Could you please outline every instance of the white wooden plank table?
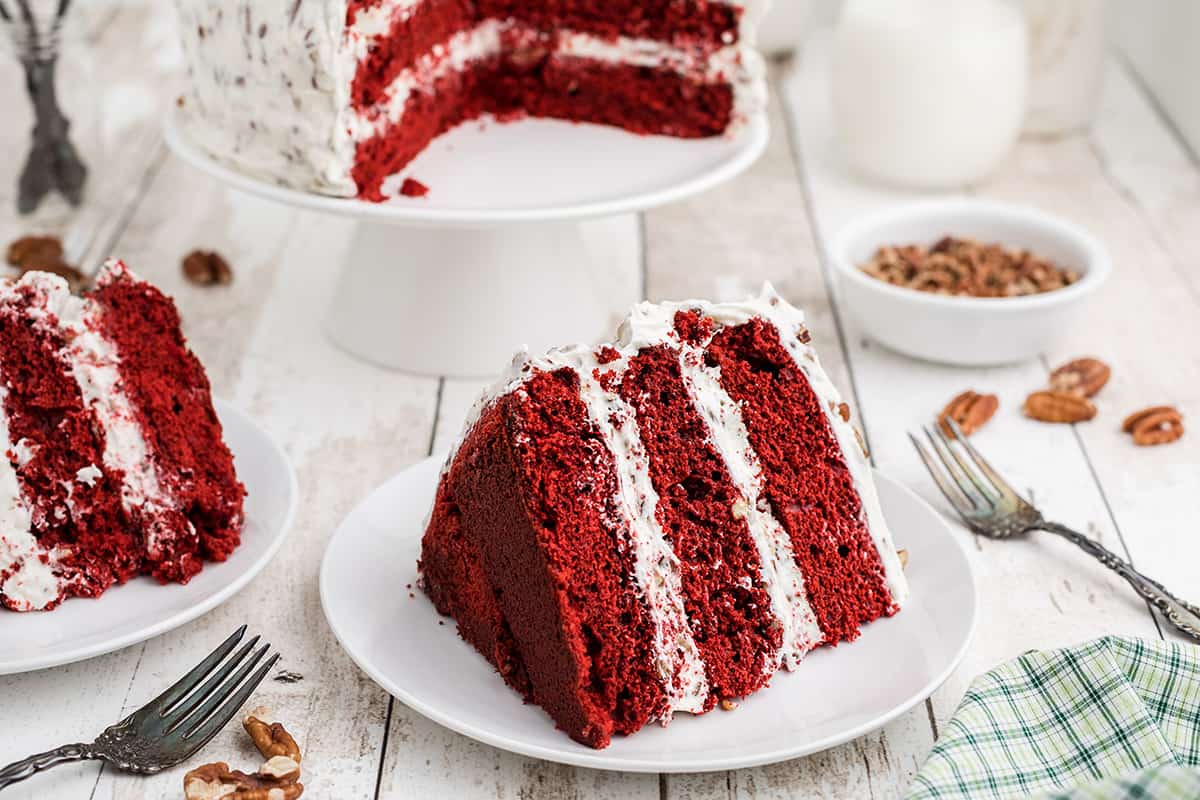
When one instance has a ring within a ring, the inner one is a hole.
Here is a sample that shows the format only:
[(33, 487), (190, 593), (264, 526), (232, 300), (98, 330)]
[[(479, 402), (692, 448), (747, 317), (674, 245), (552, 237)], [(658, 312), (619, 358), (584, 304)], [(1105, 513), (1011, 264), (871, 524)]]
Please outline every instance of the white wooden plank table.
[[(349, 222), (291, 209), (228, 190), (166, 154), (154, 132), (178, 67), (166, 3), (97, 13), (87, 29), (102, 57), (94, 59), (95, 90), (112, 142), (87, 207), (99, 222), (87, 255), (118, 254), (177, 298), (191, 342), (207, 366), (216, 391), (246, 410), (284, 444), (300, 475), (301, 505), (289, 543), (256, 583), (213, 613), (156, 640), (80, 664), (0, 679), (0, 764), (58, 744), (88, 738), (152, 696), (243, 620), (264, 631), (286, 656), (280, 667), (303, 677), (298, 682), (267, 681), (254, 699), (276, 709), (304, 746), (307, 797), (674, 798), (896, 797), (916, 771), (973, 675), (1031, 648), (1060, 646), (1107, 633), (1162, 636), (1158, 622), (1126, 586), (1065, 544), (1047, 537), (1009, 544), (973, 539), (971, 553), (981, 589), (981, 627), (963, 665), (931, 699), (878, 732), (821, 754), (765, 768), (699, 775), (625, 775), (564, 767), (508, 754), (446, 731), (395, 702), (359, 672), (339, 650), (320, 613), (316, 579), (323, 548), (342, 517), (384, 478), (450, 443), (479, 387), (479, 382), (403, 376), (354, 362), (330, 345), (317, 324), (336, 278), (332, 269), (354, 230)], [(857, 183), (839, 165), (828, 112), (826, 39), (818, 38), (794, 61), (774, 65), (773, 145), (744, 177), (698, 198), (646, 214), (613, 252), (639, 252), (649, 298), (739, 297), (768, 279), (809, 313), (812, 331), (833, 378), (855, 406), (878, 466), (941, 506), (904, 436), (963, 388), (997, 392), (1002, 409), (977, 438), (980, 447), (1052, 514), (1085, 529), (1182, 593), (1199, 596), (1200, 437), (1193, 432), (1171, 447), (1137, 450), (1116, 428), (1126, 411), (1165, 401), (1200, 414), (1200, 171), (1119, 61), (1110, 70), (1100, 119), (1088, 135), (1021, 143), (990, 181), (962, 192), (1036, 205), (1086, 225), (1109, 246), (1117, 268), (1085, 323), (1064, 332), (1059, 345), (1038, 362), (998, 370), (951, 369), (907, 360), (864, 338), (850, 315), (834, 301), (822, 248), (840, 225), (865, 212), (916, 196)], [(1077, 427), (1043, 426), (1023, 419), (1019, 404), (1057, 362), (1082, 354), (1099, 355), (1115, 368), (1095, 422)], [(12, 193), (28, 126), (19, 73), (12, 61), (0, 61), (0, 103), (13, 123), (0, 128), (0, 241), (35, 228), (69, 233), (72, 217), (57, 205), (26, 221), (15, 217)], [(9, 791), (5, 798), (180, 798), (183, 767), (150, 779), (130, 778), (89, 764), (52, 771)], [(233, 262), (237, 279), (229, 288), (197, 289), (181, 279), (179, 259), (194, 247), (218, 249)], [(236, 724), (212, 742), (203, 757), (255, 763)]]

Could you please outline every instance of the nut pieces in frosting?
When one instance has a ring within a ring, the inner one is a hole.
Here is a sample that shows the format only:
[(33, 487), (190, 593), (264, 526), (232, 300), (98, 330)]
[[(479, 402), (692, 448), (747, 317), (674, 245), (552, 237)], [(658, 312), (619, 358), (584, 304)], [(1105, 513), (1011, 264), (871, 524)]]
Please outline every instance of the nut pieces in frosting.
[(226, 762), (209, 763), (190, 771), (184, 777), (184, 800), (295, 800), (303, 795), (304, 787), (299, 781), (301, 774), (301, 752), (294, 739), (279, 722), (268, 722), (269, 716), (265, 708), (259, 707), (250, 712), (243, 721), (243, 726), (254, 744), (266, 761), (252, 774), (230, 769)]

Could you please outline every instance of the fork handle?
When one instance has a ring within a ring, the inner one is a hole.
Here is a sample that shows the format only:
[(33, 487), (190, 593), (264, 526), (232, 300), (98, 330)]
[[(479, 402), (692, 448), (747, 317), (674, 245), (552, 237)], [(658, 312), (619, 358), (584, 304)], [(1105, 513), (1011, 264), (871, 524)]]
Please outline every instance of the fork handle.
[(1164, 614), (1175, 627), (1195, 640), (1200, 640), (1200, 608), (1173, 595), (1161, 584), (1141, 574), (1131, 565), (1094, 540), (1058, 523), (1046, 522), (1039, 528), (1068, 539), (1126, 580), (1139, 595)]
[(47, 752), (34, 755), (6, 766), (0, 769), (0, 790), (20, 781), (27, 779), (35, 774), (60, 764), (93, 758), (90, 746), (79, 743), (63, 746)]

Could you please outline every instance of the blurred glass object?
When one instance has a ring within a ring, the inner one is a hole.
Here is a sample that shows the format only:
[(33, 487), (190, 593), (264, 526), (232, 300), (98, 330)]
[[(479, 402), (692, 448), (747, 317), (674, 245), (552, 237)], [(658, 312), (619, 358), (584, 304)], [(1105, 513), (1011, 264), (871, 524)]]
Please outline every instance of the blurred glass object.
[(1030, 80), (1028, 108), (1024, 128), (1026, 132), (1038, 134), (1062, 134), (1086, 128), (1093, 121), (1098, 108), (1108, 50), (1111, 9), (1109, 0), (1024, 0), (1030, 43)]
[(0, 0), (0, 31), (11, 43), (13, 52), (23, 69), (26, 89), (32, 106), (34, 121), (32, 141), (25, 165), (19, 176), (17, 202), (19, 213), (32, 213), (52, 191), (58, 191), (71, 205), (78, 206), (82, 200), (88, 171), (70, 138), (70, 123), (59, 105), (56, 79), (64, 25), (72, 0)]

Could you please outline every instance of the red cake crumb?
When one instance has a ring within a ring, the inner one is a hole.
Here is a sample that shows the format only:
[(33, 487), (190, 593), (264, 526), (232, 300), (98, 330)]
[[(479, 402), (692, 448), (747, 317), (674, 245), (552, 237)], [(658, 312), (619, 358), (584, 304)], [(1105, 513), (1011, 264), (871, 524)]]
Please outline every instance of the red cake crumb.
[(405, 178), (400, 189), (400, 194), (409, 197), (418, 198), (427, 196), (430, 190), (426, 185), (415, 179), (410, 177)]
[(694, 311), (687, 312), (681, 311), (676, 313), (673, 321), (675, 330), (683, 341), (692, 344), (698, 344), (705, 340), (712, 334), (715, 324), (712, 320)]
[(741, 697), (763, 686), (769, 678), (766, 659), (779, 650), (783, 638), (779, 627), (770, 611), (770, 598), (760, 585), (760, 561), (755, 543), (744, 520), (735, 518), (730, 510), (739, 496), (723, 460), (711, 445), (705, 425), (689, 399), (680, 370), (678, 353), (664, 346), (643, 349), (632, 361), (621, 386), (621, 395), (635, 410), (643, 444), (649, 457), (651, 479), (660, 497), (656, 516), (681, 562), (681, 576), (687, 611), (695, 639), (705, 663), (711, 690), (708, 709), (721, 699)]
[(614, 348), (610, 346), (604, 346), (599, 349), (596, 354), (596, 359), (599, 364), (604, 365), (611, 363), (617, 360), (621, 357), (619, 352)]
[(779, 340), (777, 330), (757, 319), (748, 323), (718, 331), (705, 355), (720, 369), (722, 388), (741, 406), (751, 445), (758, 452), (772, 509), (791, 538), (796, 558), (802, 569), (810, 601), (827, 643), (856, 639), (861, 624), (895, 612), (896, 607), (888, 591), (882, 565), (866, 527), (859, 498), (820, 401)]

